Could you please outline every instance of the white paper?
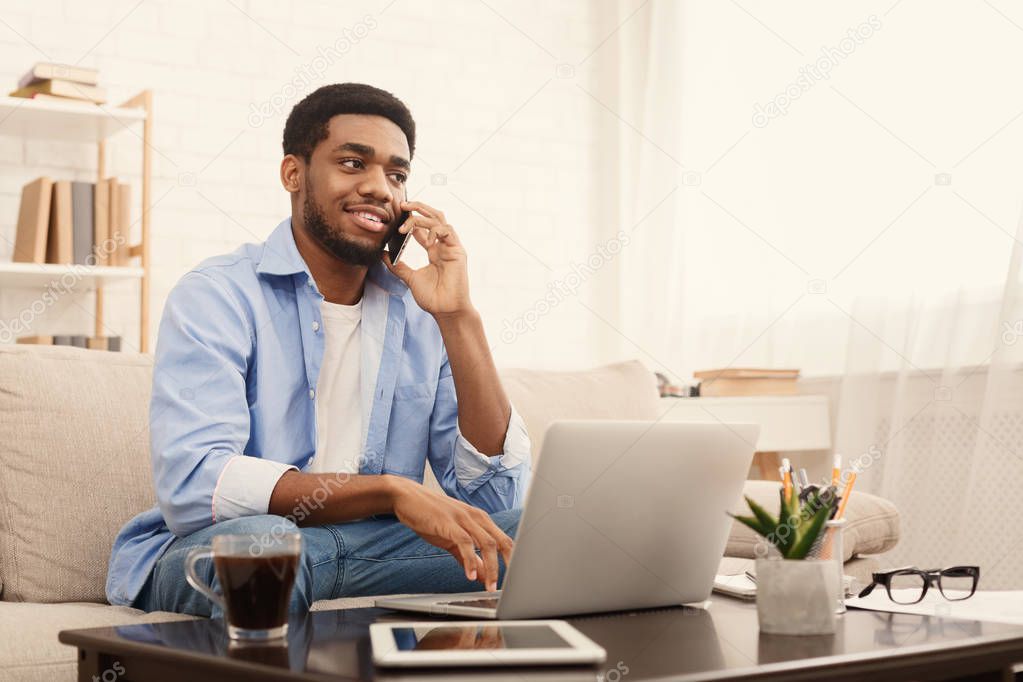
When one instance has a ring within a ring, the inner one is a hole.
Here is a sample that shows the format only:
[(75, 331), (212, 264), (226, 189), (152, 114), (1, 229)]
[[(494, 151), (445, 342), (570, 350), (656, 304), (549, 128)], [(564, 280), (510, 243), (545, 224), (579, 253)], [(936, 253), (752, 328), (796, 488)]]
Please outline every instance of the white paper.
[(729, 575), (724, 575), (718, 574), (715, 578), (713, 588), (717, 592), (742, 598), (753, 598), (756, 594), (756, 584), (752, 581), (745, 574)]
[[(890, 599), (884, 587), (876, 586), (869, 596), (862, 598), (846, 598), (847, 607), (895, 613), (901, 613), (965, 619), (1013, 624), (1023, 624), (1023, 591), (978, 591), (970, 598), (960, 601), (949, 601), (935, 588), (929, 589), (925, 598), (917, 604), (898, 604)], [(916, 590), (892, 590), (893, 595), (908, 594)]]

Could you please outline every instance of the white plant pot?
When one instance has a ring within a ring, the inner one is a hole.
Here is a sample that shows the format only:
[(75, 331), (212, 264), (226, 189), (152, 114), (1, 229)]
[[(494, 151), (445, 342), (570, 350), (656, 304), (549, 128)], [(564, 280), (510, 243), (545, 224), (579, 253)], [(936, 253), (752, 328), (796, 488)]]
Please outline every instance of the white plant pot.
[(756, 596), (759, 626), (762, 632), (774, 634), (797, 635), (815, 635), (834, 634), (836, 625), (835, 606), (838, 594), (839, 583), (834, 561), (828, 560), (789, 560), (770, 558), (759, 558), (756, 562)]

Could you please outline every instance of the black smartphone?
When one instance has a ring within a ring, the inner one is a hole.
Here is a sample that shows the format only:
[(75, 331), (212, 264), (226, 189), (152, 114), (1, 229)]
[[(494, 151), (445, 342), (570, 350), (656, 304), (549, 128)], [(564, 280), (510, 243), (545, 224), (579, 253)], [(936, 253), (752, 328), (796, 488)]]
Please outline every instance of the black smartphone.
[(408, 211), (402, 211), (391, 233), (388, 237), (386, 246), (389, 258), (392, 265), (396, 263), (401, 256), (404, 249), (412, 233), (401, 234), (398, 229), (405, 223), (410, 214)]

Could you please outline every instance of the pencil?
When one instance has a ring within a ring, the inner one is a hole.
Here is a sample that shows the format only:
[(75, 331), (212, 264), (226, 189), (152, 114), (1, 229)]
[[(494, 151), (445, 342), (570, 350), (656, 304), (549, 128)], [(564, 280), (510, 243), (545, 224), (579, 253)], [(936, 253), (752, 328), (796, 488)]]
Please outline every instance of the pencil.
[(791, 464), (788, 458), (783, 458), (782, 463), (783, 477), (782, 475), (784, 494), (786, 500), (790, 499), (792, 487)]
[(832, 475), (832, 481), (831, 485), (837, 489), (839, 483), (841, 466), (841, 461), (842, 459), (840, 454), (835, 454), (834, 457)]
[(835, 519), (837, 520), (842, 518), (852, 490), (853, 485), (856, 479), (856, 473), (854, 470), (849, 472), (849, 477), (847, 481), (841, 497), (841, 501)]

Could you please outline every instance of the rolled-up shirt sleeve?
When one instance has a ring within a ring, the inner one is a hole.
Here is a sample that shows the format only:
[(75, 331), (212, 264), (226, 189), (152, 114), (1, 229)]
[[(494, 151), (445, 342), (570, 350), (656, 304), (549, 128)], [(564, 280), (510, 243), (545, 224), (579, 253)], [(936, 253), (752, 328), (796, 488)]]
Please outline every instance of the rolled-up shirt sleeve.
[(282, 475), (289, 470), (297, 470), (297, 467), (274, 461), (245, 455), (235, 455), (228, 460), (222, 469), (213, 493), (212, 508), (212, 523), (240, 517), (264, 514), (268, 513), (270, 498), (273, 490)]
[(150, 432), (152, 465), (158, 503), (169, 529), (180, 537), (220, 521), (267, 512), (270, 496), (281, 474), (295, 467), (246, 452), (250, 425), (245, 380), (253, 348), (253, 333), (248, 317), (225, 285), (201, 271), (188, 272), (171, 292), (165, 304), (154, 360), (153, 387), (150, 408)]
[(457, 399), (452, 375), (445, 352), (431, 423), (430, 461), (435, 477), (448, 494), (489, 512), (521, 507), (530, 481), (531, 471), (531, 442), (523, 420), (513, 404), (501, 453), (489, 456), (481, 453), (461, 432), (458, 426)]

